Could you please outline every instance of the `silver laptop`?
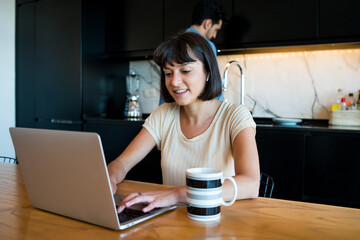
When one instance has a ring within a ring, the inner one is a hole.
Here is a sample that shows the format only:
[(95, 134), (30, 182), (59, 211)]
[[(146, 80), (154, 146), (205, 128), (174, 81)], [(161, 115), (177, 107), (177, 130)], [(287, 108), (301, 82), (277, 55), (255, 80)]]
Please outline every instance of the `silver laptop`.
[(23, 128), (10, 128), (10, 132), (30, 202), (36, 208), (115, 230), (121, 230), (129, 227), (174, 208), (176, 206), (156, 209), (144, 215), (140, 210), (144, 205), (137, 205), (118, 214), (116, 210), (116, 201), (121, 199), (112, 195), (106, 163), (103, 152), (100, 136), (95, 133)]

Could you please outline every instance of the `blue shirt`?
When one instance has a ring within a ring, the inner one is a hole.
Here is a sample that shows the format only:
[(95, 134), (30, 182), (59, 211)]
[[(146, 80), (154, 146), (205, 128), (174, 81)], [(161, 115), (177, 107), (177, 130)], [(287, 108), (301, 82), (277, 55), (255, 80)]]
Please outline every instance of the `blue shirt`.
[[(217, 56), (217, 52), (215, 44), (211, 41), (204, 37), (204, 39), (206, 39), (210, 45), (214, 53), (215, 57)], [(189, 28), (185, 31), (187, 32), (191, 32), (199, 34), (201, 36), (202, 36), (200, 32), (193, 28)], [(222, 101), (224, 101), (224, 99), (223, 90), (220, 95), (221, 96), (216, 97), (215, 99)], [(160, 97), (160, 101), (159, 105), (160, 105), (165, 102), (162, 97), (161, 95)]]
[[(217, 56), (217, 50), (215, 44), (211, 41), (204, 37), (210, 45), (213, 51), (215, 56)], [(196, 33), (202, 36), (200, 32), (193, 28), (189, 28), (185, 31), (187, 32), (191, 32)]]

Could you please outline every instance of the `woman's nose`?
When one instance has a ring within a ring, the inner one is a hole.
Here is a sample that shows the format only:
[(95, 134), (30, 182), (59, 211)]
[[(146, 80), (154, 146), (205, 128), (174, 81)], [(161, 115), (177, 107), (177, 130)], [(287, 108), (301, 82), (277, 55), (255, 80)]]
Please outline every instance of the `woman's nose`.
[(172, 80), (171, 79), (171, 84), (175, 86), (179, 85), (182, 81), (180, 74), (176, 73), (173, 73)]

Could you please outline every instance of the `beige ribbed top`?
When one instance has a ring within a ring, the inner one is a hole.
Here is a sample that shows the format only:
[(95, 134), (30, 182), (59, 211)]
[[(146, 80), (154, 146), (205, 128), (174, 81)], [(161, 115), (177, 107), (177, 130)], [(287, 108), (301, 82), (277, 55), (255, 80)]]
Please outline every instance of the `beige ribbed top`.
[(187, 139), (182, 133), (180, 123), (180, 106), (175, 103), (164, 103), (159, 107), (148, 117), (143, 125), (153, 137), (156, 142), (158, 149), (161, 150), (161, 163), (163, 179), (163, 183), (167, 185), (181, 186), (185, 185), (185, 173), (188, 168), (199, 167), (209, 167), (222, 170), (225, 176), (235, 176), (234, 163), (232, 156), (232, 144), (237, 134), (243, 129), (247, 127), (257, 127), (249, 111), (246, 106), (223, 102), (219, 108), (209, 128), (203, 133), (191, 139)]

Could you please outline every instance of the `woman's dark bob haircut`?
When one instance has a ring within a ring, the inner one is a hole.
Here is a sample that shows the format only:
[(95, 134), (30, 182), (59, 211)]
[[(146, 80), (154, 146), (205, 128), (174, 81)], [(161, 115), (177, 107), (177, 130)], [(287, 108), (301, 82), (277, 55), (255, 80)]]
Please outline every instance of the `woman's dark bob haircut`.
[(183, 32), (172, 37), (158, 46), (154, 53), (154, 61), (161, 69), (161, 93), (165, 102), (174, 102), (174, 100), (167, 89), (165, 81), (165, 75), (163, 69), (167, 63), (174, 67), (174, 63), (179, 64), (194, 62), (198, 59), (203, 65), (204, 69), (209, 75), (209, 79), (205, 85), (204, 91), (200, 94), (198, 98), (204, 101), (211, 100), (220, 95), (222, 90), (222, 82), (216, 58), (209, 44), (205, 38), (198, 34), (190, 32)]

